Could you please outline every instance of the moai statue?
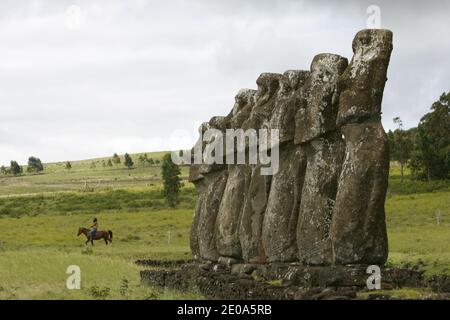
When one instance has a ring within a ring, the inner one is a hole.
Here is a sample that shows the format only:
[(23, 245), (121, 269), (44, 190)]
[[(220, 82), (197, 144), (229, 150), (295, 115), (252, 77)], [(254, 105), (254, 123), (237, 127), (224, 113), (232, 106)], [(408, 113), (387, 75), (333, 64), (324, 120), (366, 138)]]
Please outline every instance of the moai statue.
[(293, 142), (295, 131), (295, 118), (296, 110), (293, 98), (296, 93), (310, 75), (310, 71), (300, 70), (289, 70), (284, 72), (280, 81), (280, 90), (278, 91), (278, 95), (270, 121), (270, 129), (279, 129), (279, 141), (281, 145), (287, 142)]
[(392, 32), (387, 30), (361, 30), (355, 37), (353, 44), (354, 55), (349, 66), (339, 80), (338, 85), (340, 91), (339, 108), (337, 121), (341, 128), (345, 143), (345, 158), (339, 180), (338, 189), (333, 215), (331, 233), (334, 260), (335, 264), (384, 264), (387, 258), (388, 249), (384, 205), (388, 182), (389, 164), (389, 155), (387, 138), (381, 123), (381, 104), (392, 47)]
[(241, 128), (244, 121), (248, 119), (249, 117), (255, 102), (255, 98), (257, 91), (252, 89), (241, 89), (235, 98), (235, 103), (231, 113), (230, 126), (231, 128), (236, 129)]
[[(226, 184), (228, 173), (226, 166), (223, 164), (206, 164), (203, 163), (191, 165), (189, 179), (195, 185), (198, 195), (193, 221), (191, 227), (191, 232), (190, 239), (191, 249), (194, 259), (201, 259), (213, 261), (217, 261), (219, 257), (216, 247), (215, 238), (215, 232), (214, 232), (217, 214)], [(203, 134), (208, 130), (213, 128), (223, 131), (226, 124), (227, 119), (223, 117), (216, 117), (211, 119), (209, 123), (203, 123), (200, 129), (202, 135), (194, 148), (204, 149), (204, 142), (202, 139)]]
[(200, 163), (191, 165), (189, 180), (194, 183), (198, 193), (198, 198), (191, 228), (191, 237), (190, 235), (191, 248), (194, 258), (217, 261), (219, 257), (216, 244), (216, 224), (217, 216), (224, 192), (228, 176), (228, 167), (224, 164), (205, 164), (203, 155), (206, 144), (202, 136), (209, 130), (214, 129), (221, 131), (223, 144), (222, 151), (226, 151), (225, 141), (224, 137), (227, 129), (234, 126), (240, 127), (242, 123), (249, 116), (254, 100), (254, 96), (257, 90), (243, 89), (235, 96), (235, 103), (231, 113), (226, 117), (214, 117), (208, 122), (201, 125), (200, 132), (200, 137), (193, 149), (197, 149), (197, 157), (200, 156), (200, 159), (193, 159)]
[(261, 238), (264, 213), (266, 208), (268, 195), (270, 190), (271, 176), (261, 175), (261, 165), (250, 165), (251, 172), (250, 179), (248, 188), (245, 193), (244, 204), (242, 214), (240, 218), (239, 233), (239, 237), (242, 250), (242, 257), (246, 262), (257, 263), (265, 263), (265, 256)]
[[(261, 175), (262, 164), (258, 163), (248, 165), (251, 170), (249, 184), (244, 197), (244, 205), (242, 213), (240, 217), (239, 236), (242, 252), (242, 257), (245, 261), (255, 263), (265, 263), (265, 256), (261, 238), (262, 234), (263, 219), (271, 183), (271, 175)], [(269, 125), (273, 111), (277, 102), (279, 92), (281, 88), (281, 74), (263, 73), (257, 80), (258, 89), (256, 95), (256, 103), (249, 116), (242, 126), (245, 130), (254, 130), (257, 135), (259, 129), (269, 129)], [(258, 148), (262, 147), (257, 141)]]
[(255, 97), (255, 104), (248, 118), (242, 124), (242, 130), (252, 129), (257, 130), (263, 128), (269, 128), (269, 124), (274, 107), (277, 97), (277, 93), (280, 87), (280, 80), (282, 76), (281, 74), (273, 73), (262, 73), (258, 78), (256, 82), (258, 87)]
[(307, 165), (302, 192), (299, 212), (297, 233), (298, 253), (300, 262), (309, 265), (324, 265), (332, 263), (332, 252), (330, 230), (333, 209), (337, 188), (337, 180), (340, 172), (343, 154), (343, 146), (340, 135), (336, 128), (336, 120), (339, 94), (337, 88), (337, 80), (344, 71), (348, 64), (347, 59), (335, 54), (319, 54), (313, 59), (310, 76), (301, 88), (296, 101), (298, 108), (295, 121), (295, 143), (302, 145), (306, 153)]
[[(243, 89), (236, 95), (234, 108), (227, 117), (215, 117), (202, 126), (202, 132), (215, 128), (220, 136), (229, 129), (241, 129), (245, 137), (240, 143), (226, 135), (222, 145), (227, 163), (206, 163), (191, 165), (190, 178), (200, 193), (190, 235), (193, 257), (220, 262), (220, 257), (237, 259), (252, 263), (288, 262), (295, 261), (310, 265), (347, 264), (384, 264), (387, 256), (387, 241), (384, 208), (389, 166), (387, 139), (380, 121), (381, 103), (392, 46), (392, 32), (385, 30), (363, 30), (357, 34), (353, 43), (354, 56), (349, 66), (347, 59), (334, 54), (320, 54), (313, 58), (310, 71), (288, 71), (283, 74), (264, 73), (257, 79), (258, 90)], [(250, 149), (254, 152), (279, 150), (278, 171), (272, 176), (262, 175), (263, 163), (260, 158), (250, 162)], [(279, 130), (278, 148), (265, 145), (266, 151), (256, 137), (259, 129)], [(246, 161), (237, 161), (242, 152)], [(204, 141), (200, 140), (196, 146), (204, 146)]]
[(297, 250), (296, 235), (299, 207), (306, 165), (306, 159), (301, 147), (293, 143), (295, 127), (295, 106), (293, 97), (297, 89), (303, 85), (309, 75), (308, 71), (289, 70), (284, 73), (281, 79), (281, 86), (270, 123), (270, 129), (279, 129), (280, 151), (278, 172), (273, 175), (263, 222), (262, 237), (263, 251), (267, 262), (287, 262), (297, 260)]
[[(214, 232), (216, 236), (216, 245), (220, 256), (242, 259), (242, 251), (240, 243), (239, 233), (240, 219), (244, 208), (245, 196), (250, 184), (252, 169), (251, 165), (241, 164), (228, 164), (228, 179), (224, 191), (224, 195), (220, 204)], [(229, 121), (231, 129), (240, 129), (243, 123), (248, 119), (257, 100), (257, 91), (249, 89), (242, 89), (235, 98), (235, 103)], [(232, 157), (235, 161), (236, 146), (233, 139), (233, 151), (229, 150), (230, 145), (226, 145), (226, 157), (230, 157), (228, 153), (232, 153)], [(225, 136), (225, 144), (227, 139)]]
[(206, 174), (202, 179), (193, 182), (199, 195), (195, 211), (194, 220), (191, 229), (191, 247), (194, 258), (200, 257), (199, 258), (216, 262), (219, 257), (215, 243), (215, 236), (214, 231), (218, 209), (223, 195), (228, 175), (228, 170), (220, 170)]

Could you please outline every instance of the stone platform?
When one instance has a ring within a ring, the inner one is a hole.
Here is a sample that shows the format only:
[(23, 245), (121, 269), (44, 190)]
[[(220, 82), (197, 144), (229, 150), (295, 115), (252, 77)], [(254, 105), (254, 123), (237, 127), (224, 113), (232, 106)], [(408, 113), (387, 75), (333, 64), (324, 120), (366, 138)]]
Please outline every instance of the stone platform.
[[(140, 271), (143, 285), (186, 291), (197, 290), (208, 299), (268, 300), (317, 299), (357, 299), (357, 292), (368, 291), (366, 281), (370, 275), (366, 273), (367, 265), (327, 266), (304, 266), (293, 263), (254, 264), (240, 263), (227, 264), (225, 260), (220, 263), (207, 263), (192, 262), (179, 265), (172, 264), (173, 268)], [(405, 287), (413, 288), (430, 287), (430, 283), (426, 283), (421, 273), (410, 269), (388, 268), (381, 268), (381, 289), (387, 290)], [(371, 296), (379, 298), (375, 290)], [(447, 283), (441, 279), (441, 283)]]

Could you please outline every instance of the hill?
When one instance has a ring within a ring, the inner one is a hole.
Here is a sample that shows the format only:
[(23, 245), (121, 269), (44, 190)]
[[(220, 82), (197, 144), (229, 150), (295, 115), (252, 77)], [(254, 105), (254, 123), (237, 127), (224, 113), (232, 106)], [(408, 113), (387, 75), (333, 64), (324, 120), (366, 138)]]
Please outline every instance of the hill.
[[(158, 163), (167, 152), (150, 152), (144, 153), (130, 154), (134, 162), (134, 167), (130, 170), (123, 165), (124, 159), (123, 155), (119, 155), (121, 162), (110, 167), (106, 165), (108, 160), (113, 157), (106, 157), (75, 161), (70, 161), (72, 167), (70, 170), (66, 169), (66, 162), (44, 163), (44, 171), (39, 173), (26, 173), (26, 165), (24, 168), (24, 174), (19, 176), (4, 175), (0, 175), (0, 196), (24, 195), (40, 193), (75, 191), (98, 190), (148, 187), (161, 184), (160, 167)], [(142, 165), (138, 162), (139, 156), (146, 154), (148, 159), (152, 159), (157, 163), (152, 165), (148, 164)], [(188, 167), (181, 167), (182, 178), (186, 179), (188, 172)]]

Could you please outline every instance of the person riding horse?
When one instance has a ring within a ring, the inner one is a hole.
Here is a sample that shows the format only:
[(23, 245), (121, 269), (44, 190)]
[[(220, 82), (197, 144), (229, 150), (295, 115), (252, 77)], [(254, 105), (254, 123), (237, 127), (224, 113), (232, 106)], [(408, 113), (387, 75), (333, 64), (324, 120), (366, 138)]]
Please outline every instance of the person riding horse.
[(93, 225), (91, 227), (91, 231), (89, 233), (89, 239), (92, 241), (94, 238), (97, 232), (98, 226), (97, 218), (94, 218), (93, 223)]
[(99, 240), (103, 239), (104, 241), (107, 246), (108, 242), (112, 243), (113, 233), (111, 230), (105, 230), (101, 231), (97, 230), (98, 228), (98, 224), (97, 219), (94, 219), (93, 224), (90, 229), (82, 227), (79, 227), (77, 236), (79, 236), (82, 234), (86, 236), (87, 240), (85, 244), (87, 245), (89, 241), (93, 246), (94, 244), (94, 240)]

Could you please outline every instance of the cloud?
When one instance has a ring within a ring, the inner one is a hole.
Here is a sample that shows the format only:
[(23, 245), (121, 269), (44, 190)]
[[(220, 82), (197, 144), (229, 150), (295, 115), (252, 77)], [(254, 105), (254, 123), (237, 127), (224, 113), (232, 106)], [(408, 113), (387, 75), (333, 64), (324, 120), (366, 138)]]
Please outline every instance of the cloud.
[[(233, 104), (234, 96), (241, 87), (256, 88), (255, 81), (261, 71), (282, 72), (288, 69), (308, 69), (314, 55), (323, 52), (333, 52), (351, 58), (351, 41), (357, 30), (365, 28), (369, 1), (344, 1), (337, 3), (318, 1), (189, 1), (183, 0), (161, 1), (99, 1), (0, 1), (0, 163), (8, 164), (11, 159), (24, 163), (29, 155), (39, 155), (43, 161), (58, 161), (102, 156), (118, 152), (133, 152), (170, 149), (175, 147), (186, 148), (195, 140), (195, 126), (215, 115), (227, 115)], [(433, 5), (410, 1), (378, 1), (381, 10), (382, 26), (394, 30), (394, 47), (383, 104), (383, 121), (385, 128), (393, 128), (392, 117), (401, 116), (406, 126), (415, 126), (420, 118), (443, 91), (449, 91), (449, 44), (441, 33), (450, 27), (446, 14), (450, 4), (437, 0)]]

